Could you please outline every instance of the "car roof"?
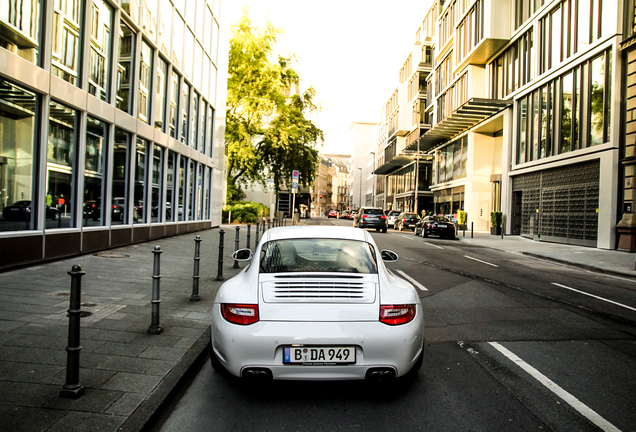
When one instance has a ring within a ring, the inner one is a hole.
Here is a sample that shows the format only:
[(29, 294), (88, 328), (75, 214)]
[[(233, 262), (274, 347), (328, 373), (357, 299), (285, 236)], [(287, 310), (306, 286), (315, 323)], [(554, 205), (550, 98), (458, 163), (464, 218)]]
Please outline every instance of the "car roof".
[(299, 226), (290, 226), (273, 228), (267, 231), (269, 240), (296, 239), (307, 238), (323, 238), (346, 239), (361, 241), (368, 241), (367, 235), (366, 231), (351, 227), (329, 226), (308, 226), (303, 225)]

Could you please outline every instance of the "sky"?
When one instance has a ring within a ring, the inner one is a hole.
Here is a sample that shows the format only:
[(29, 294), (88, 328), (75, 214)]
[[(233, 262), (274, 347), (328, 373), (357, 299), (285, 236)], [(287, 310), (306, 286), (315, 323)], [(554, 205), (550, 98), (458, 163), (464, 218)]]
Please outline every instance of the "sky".
[(282, 54), (295, 54), (295, 69), (300, 74), (304, 87), (313, 86), (317, 92), (316, 101), (321, 111), (312, 118), (325, 134), (325, 141), (319, 150), (323, 153), (352, 154), (350, 125), (353, 121), (364, 122), (379, 122), (383, 105), (389, 98), (397, 86), (399, 70), (408, 57), (415, 40), (416, 32), (430, 6), (431, 0), (249, 0), (223, 0), (224, 22), (232, 24), (238, 21), (243, 6), (247, 6), (254, 26), (263, 27), (268, 19), (274, 27), (282, 29), (284, 33), (277, 38), (276, 50)]

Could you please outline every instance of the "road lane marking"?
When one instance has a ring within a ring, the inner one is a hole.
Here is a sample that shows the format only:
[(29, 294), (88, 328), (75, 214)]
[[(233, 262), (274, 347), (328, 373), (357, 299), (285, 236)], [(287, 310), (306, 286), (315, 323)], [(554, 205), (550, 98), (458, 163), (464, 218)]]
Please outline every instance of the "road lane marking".
[(475, 261), (480, 262), (494, 267), (498, 267), (500, 266), (484, 261), (468, 256), (465, 255), (464, 257)]
[(571, 406), (581, 414), (604, 431), (609, 432), (621, 432), (620, 430), (571, 394), (559, 386), (519, 357), (501, 345), (496, 342), (489, 342), (489, 344), (509, 359), (520, 367), (547, 388)]
[(425, 242), (426, 245), (434, 247), (440, 249), (444, 249), (444, 248), (427, 242)]
[(413, 240), (413, 238), (405, 235), (402, 235), (402, 237), (407, 239), (409, 240)]
[(396, 269), (396, 272), (400, 273), (402, 276), (408, 280), (418, 288), (423, 291), (428, 291), (428, 289), (422, 285), (417, 281), (408, 275), (403, 271), (398, 269)]
[(553, 283), (551, 284), (565, 289), (566, 289), (585, 295), (604, 301), (623, 307), (631, 310), (636, 311), (636, 308), (625, 305), (605, 298), (601, 297), (582, 291), (563, 285), (557, 283)]

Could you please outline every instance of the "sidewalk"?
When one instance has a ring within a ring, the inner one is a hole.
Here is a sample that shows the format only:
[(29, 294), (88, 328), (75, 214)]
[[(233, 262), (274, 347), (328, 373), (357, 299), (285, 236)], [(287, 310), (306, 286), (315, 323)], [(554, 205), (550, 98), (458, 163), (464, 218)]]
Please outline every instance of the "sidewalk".
[(488, 232), (474, 232), (473, 238), (469, 237), (471, 232), (467, 231), (464, 237), (461, 230), (456, 237), (462, 242), (514, 253), (518, 253), (543, 259), (575, 266), (593, 271), (619, 276), (636, 277), (635, 263), (636, 254), (614, 250), (606, 250), (580, 246), (538, 241), (519, 236), (500, 236), (492, 235)]
[[(138, 431), (143, 427), (197, 359), (205, 357), (209, 340), (210, 313), (215, 294), (223, 281), (217, 281), (220, 230), (216, 228), (0, 273), (0, 420), (0, 431), (113, 431), (117, 430)], [(69, 300), (71, 277), (67, 274), (76, 263), (86, 272), (82, 279), (80, 382), (86, 393), (75, 401), (57, 396), (66, 380)], [(160, 335), (147, 334), (151, 318), (153, 247), (161, 246), (160, 321), (163, 331)], [(225, 233), (223, 275), (226, 280), (241, 270), (233, 268), (231, 255), (235, 248), (236, 226), (221, 226)], [(195, 235), (201, 236), (199, 301), (190, 301), (193, 284)], [(246, 226), (240, 226), (240, 247), (246, 247)], [(251, 247), (255, 244), (256, 232), (251, 228)]]
[[(155, 412), (160, 412), (168, 396), (197, 362), (205, 360), (209, 338), (209, 316), (215, 294), (222, 282), (215, 280), (218, 272), (219, 232), (217, 228), (0, 273), (0, 424), (0, 431), (140, 431)], [(516, 236), (493, 236), (484, 232), (475, 232), (473, 237), (458, 235), (460, 242), (552, 260), (621, 276), (635, 277), (634, 254), (534, 241)], [(82, 280), (82, 309), (85, 316), (81, 320), (80, 384), (85, 388), (85, 394), (77, 400), (65, 399), (58, 396), (66, 378), (69, 294), (71, 278), (67, 273), (77, 263), (86, 273)], [(153, 247), (161, 246), (161, 290), (160, 323), (164, 331), (158, 335), (147, 334), (151, 318)], [(225, 231), (223, 274), (226, 280), (241, 270), (234, 268), (230, 257), (235, 248), (236, 225), (220, 227)], [(193, 281), (195, 235), (201, 235), (199, 302), (190, 301)], [(246, 247), (246, 226), (240, 226), (240, 247)], [(256, 235), (252, 226), (250, 245), (255, 246)]]

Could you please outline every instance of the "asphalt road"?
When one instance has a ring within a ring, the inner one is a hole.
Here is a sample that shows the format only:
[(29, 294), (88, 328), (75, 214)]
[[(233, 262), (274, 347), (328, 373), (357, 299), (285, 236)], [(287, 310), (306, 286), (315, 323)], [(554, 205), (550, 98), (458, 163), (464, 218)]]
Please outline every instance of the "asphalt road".
[[(379, 247), (397, 252), (401, 259), (388, 266), (392, 271), (417, 283), (425, 312), (426, 340), (424, 364), (416, 380), (378, 388), (360, 382), (316, 383), (277, 382), (263, 387), (248, 386), (231, 377), (216, 374), (207, 362), (162, 427), (162, 431), (258, 431), (416, 430), (439, 431), (515, 431), (540, 430), (563, 431), (636, 431), (636, 282), (518, 255), (470, 245), (465, 242), (417, 237), (410, 231), (400, 232), (390, 230), (387, 234), (372, 232)], [(350, 225), (350, 221), (316, 218), (310, 223), (328, 225)]]

